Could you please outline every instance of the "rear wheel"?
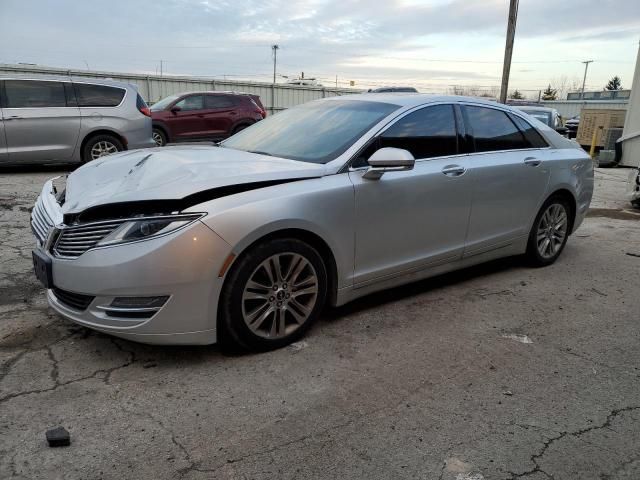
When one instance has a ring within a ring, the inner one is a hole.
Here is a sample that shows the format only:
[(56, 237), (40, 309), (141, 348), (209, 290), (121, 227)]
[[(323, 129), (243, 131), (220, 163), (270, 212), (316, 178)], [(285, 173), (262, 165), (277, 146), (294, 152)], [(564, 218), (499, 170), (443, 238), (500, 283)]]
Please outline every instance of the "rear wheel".
[(152, 135), (152, 137), (154, 141), (158, 147), (162, 147), (166, 145), (167, 144), (167, 140), (166, 135), (163, 131), (157, 128), (153, 128)]
[(561, 253), (565, 246), (570, 232), (572, 211), (569, 202), (562, 197), (555, 196), (550, 198), (545, 202), (537, 216), (529, 236), (527, 251), (527, 255), (531, 263), (535, 266), (544, 266), (549, 265), (555, 262)]
[(97, 135), (86, 142), (83, 151), (83, 161), (86, 162), (94, 160), (104, 156), (119, 152), (125, 150), (120, 140), (111, 135)]
[(247, 124), (242, 124), (237, 126), (233, 129), (232, 134), (233, 135), (245, 129), (251, 125)]
[(230, 271), (221, 295), (220, 314), (221, 339), (224, 346), (246, 350), (267, 350), (281, 347), (293, 342), (307, 331), (318, 316), (325, 302), (327, 286), (327, 275), (325, 266), (319, 254), (313, 247), (297, 239), (274, 239), (251, 249), (237, 260)]

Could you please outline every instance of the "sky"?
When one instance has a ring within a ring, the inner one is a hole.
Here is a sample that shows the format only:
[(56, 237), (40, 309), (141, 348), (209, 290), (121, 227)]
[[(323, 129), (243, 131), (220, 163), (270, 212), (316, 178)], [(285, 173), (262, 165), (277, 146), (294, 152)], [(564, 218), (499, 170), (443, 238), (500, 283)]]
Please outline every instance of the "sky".
[[(455, 86), (491, 91), (500, 85), (509, 0), (298, 0), (0, 0), (0, 63), (34, 63), (47, 66), (120, 72), (159, 73), (161, 59), (163, 74), (271, 81), (273, 73), (272, 44), (278, 44), (277, 81), (282, 83), (303, 73), (308, 77), (316, 77), (325, 86), (347, 87), (354, 80), (356, 89), (388, 85), (411, 85), (425, 92), (448, 92)], [(601, 90), (612, 75), (621, 76), (623, 87), (630, 87), (640, 39), (640, 0), (520, 0), (510, 83), (510, 88), (532, 94), (550, 83), (565, 90), (582, 84), (585, 60), (591, 60), (587, 81), (587, 90)]]

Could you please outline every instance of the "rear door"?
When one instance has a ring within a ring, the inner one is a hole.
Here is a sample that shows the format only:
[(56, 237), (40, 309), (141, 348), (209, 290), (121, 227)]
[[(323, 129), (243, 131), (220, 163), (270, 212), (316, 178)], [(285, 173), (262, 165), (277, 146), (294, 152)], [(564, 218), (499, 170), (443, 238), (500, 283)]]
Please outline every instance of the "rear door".
[(473, 178), (473, 198), (464, 257), (499, 249), (528, 234), (529, 226), (546, 191), (550, 175), (549, 168), (545, 163), (547, 144), (532, 126), (518, 117), (496, 108), (466, 104), (462, 107), (467, 129), (473, 137), (474, 152), (469, 157), (469, 165)]
[(4, 82), (0, 80), (0, 163), (4, 163), (7, 162), (8, 157), (6, 143), (6, 139), (4, 127), (3, 115), (3, 111), (2, 107), (4, 103), (3, 99), (4, 97), (3, 91), (4, 87)]
[(71, 88), (68, 82), (31, 80), (4, 80), (4, 104), (3, 108), (4, 126), (8, 157), (9, 162), (70, 161), (77, 143), (80, 127), (80, 117), (78, 107), (67, 100), (67, 91)]
[(205, 103), (206, 113), (205, 115), (207, 128), (211, 137), (223, 137), (230, 133), (232, 127), (236, 120), (239, 119), (238, 110), (239, 103), (238, 99), (230, 95), (216, 94), (209, 94), (205, 96)]
[(200, 94), (196, 94), (187, 96), (175, 103), (173, 107), (178, 107), (181, 109), (177, 112), (170, 111), (165, 120), (172, 134), (172, 139), (177, 140), (186, 140), (207, 137), (207, 130), (205, 116), (204, 99), (204, 95)]

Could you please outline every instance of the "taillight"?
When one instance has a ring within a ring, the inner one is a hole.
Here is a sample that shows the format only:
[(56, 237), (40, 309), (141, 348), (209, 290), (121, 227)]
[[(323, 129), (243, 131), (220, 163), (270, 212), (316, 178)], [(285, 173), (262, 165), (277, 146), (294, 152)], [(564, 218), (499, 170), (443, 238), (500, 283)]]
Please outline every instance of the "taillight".
[(151, 117), (151, 112), (149, 107), (145, 106), (144, 107), (140, 107), (139, 110), (142, 114), (148, 117)]

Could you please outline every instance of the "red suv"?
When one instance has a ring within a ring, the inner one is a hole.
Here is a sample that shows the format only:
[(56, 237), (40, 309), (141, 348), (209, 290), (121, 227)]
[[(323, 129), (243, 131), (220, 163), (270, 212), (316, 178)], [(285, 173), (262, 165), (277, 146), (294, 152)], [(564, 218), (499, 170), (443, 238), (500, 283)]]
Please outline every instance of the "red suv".
[(163, 146), (167, 143), (194, 140), (221, 140), (237, 132), (266, 117), (266, 113), (259, 96), (230, 92), (190, 92), (167, 97), (154, 104), (151, 108), (151, 114), (153, 126), (153, 138), (158, 146)]

